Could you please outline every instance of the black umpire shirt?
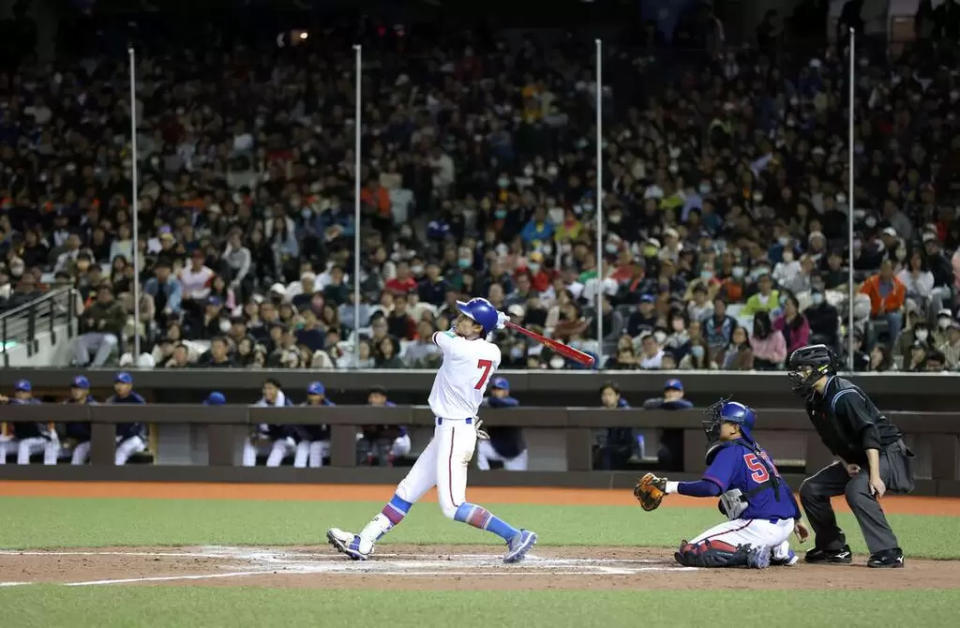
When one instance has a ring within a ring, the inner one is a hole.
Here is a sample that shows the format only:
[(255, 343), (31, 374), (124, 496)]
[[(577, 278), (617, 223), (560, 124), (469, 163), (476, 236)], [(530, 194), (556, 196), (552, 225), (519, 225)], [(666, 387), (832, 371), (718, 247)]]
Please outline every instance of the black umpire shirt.
[(842, 457), (846, 462), (867, 465), (866, 449), (880, 450), (899, 440), (902, 435), (898, 427), (888, 420), (861, 389), (844, 378), (833, 376), (828, 379), (822, 395), (815, 392), (813, 400), (807, 402), (807, 412), (822, 441), (833, 454)]

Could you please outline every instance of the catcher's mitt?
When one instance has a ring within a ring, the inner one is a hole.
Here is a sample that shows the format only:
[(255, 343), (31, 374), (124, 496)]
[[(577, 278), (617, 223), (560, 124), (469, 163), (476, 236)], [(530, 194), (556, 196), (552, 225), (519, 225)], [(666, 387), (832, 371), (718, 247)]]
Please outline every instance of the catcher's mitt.
[(665, 495), (666, 478), (659, 478), (651, 473), (646, 473), (636, 484), (634, 490), (634, 494), (644, 510), (651, 511), (659, 507)]

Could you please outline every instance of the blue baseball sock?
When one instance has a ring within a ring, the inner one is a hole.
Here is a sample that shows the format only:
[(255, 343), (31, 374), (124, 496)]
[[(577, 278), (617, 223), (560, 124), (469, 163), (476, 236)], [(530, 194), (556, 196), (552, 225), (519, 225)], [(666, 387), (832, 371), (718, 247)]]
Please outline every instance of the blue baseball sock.
[(459, 506), (455, 514), (454, 519), (493, 533), (508, 541), (518, 534), (518, 530), (480, 506), (465, 502)]

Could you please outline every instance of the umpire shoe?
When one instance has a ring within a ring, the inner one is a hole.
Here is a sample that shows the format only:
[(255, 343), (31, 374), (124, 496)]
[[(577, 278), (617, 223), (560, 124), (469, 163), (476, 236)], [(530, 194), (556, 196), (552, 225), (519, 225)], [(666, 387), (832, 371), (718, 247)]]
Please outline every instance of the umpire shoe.
[(805, 559), (806, 563), (831, 563), (848, 564), (852, 562), (852, 553), (848, 545), (844, 545), (840, 550), (830, 550), (818, 548), (814, 548), (806, 552)]
[(872, 554), (868, 561), (867, 566), (871, 568), (900, 568), (904, 567), (904, 557), (901, 549), (898, 547)]

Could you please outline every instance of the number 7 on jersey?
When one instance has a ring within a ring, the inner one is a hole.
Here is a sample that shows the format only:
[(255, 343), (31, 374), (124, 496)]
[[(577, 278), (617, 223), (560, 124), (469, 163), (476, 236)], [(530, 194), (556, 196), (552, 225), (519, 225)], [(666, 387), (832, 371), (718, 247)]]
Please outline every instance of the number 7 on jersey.
[(481, 390), (483, 387), (489, 375), (493, 363), (491, 360), (481, 359), (478, 362), (478, 369), (482, 369), (483, 372), (479, 380), (475, 386), (475, 390)]

